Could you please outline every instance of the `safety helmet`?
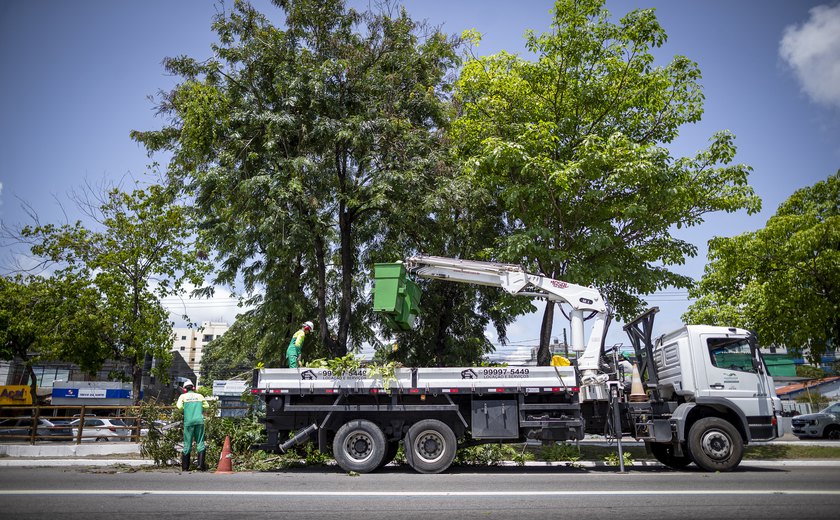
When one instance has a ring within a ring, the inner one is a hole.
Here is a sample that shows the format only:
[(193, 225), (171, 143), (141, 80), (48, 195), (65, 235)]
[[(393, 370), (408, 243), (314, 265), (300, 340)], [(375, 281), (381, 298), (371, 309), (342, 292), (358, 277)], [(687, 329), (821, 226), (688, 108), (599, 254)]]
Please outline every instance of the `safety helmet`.
[(183, 387), (185, 389), (190, 388), (194, 388), (194, 385), (192, 381), (190, 380), (188, 380), (184, 382)]
[(307, 321), (303, 323), (303, 325), (304, 327), (310, 329), (308, 330), (313, 330), (314, 328), (314, 326), (312, 322), (311, 321)]

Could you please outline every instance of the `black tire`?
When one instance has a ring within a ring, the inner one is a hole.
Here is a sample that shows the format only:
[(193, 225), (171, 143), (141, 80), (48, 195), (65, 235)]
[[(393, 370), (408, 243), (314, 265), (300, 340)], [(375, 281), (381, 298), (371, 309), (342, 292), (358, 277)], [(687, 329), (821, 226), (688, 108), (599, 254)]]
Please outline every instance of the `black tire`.
[(105, 437), (97, 437), (95, 440), (95, 442), (106, 442), (109, 440)]
[(336, 461), (341, 468), (348, 472), (367, 473), (374, 471), (379, 467), (386, 453), (387, 443), (384, 433), (376, 424), (366, 420), (351, 420), (339, 428), (333, 442), (333, 453)]
[(830, 426), (825, 429), (824, 434), (824, 438), (831, 440), (840, 440), (840, 427), (836, 426)]
[(668, 467), (675, 469), (682, 469), (684, 468), (693, 462), (690, 456), (678, 456), (674, 455), (674, 447), (672, 444), (654, 443), (650, 443), (650, 450), (657, 461)]
[(744, 452), (743, 441), (740, 434), (734, 426), (725, 420), (717, 417), (707, 417), (699, 420), (692, 425), (688, 438), (689, 451), (695, 463), (702, 469), (708, 471), (719, 471), (724, 472), (729, 471), (737, 467), (741, 460)]
[(432, 419), (426, 419), (418, 422), (411, 426), (406, 437), (405, 448), (408, 462), (415, 471), (428, 474), (439, 473), (447, 469), (452, 463), (455, 457), (457, 446), (457, 440), (451, 428), (441, 421)]
[(399, 441), (389, 441), (388, 440), (384, 458), (380, 464), (380, 468), (385, 466), (394, 460), (398, 452), (400, 443)]

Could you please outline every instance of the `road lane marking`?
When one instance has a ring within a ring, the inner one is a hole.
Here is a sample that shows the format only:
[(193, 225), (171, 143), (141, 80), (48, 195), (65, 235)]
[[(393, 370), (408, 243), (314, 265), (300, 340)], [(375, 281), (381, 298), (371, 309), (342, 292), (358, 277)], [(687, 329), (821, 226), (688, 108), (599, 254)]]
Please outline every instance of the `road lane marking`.
[(840, 490), (657, 490), (546, 491), (244, 491), (222, 490), (217, 491), (205, 490), (139, 490), (133, 489), (89, 490), (53, 489), (49, 490), (39, 489), (27, 489), (15, 490), (5, 489), (0, 491), (0, 496), (11, 495), (47, 496), (52, 495), (70, 496), (113, 495), (131, 496), (137, 495), (184, 496), (240, 496), (315, 497), (494, 497), (522, 497), (545, 496), (567, 497), (588, 496), (612, 496), (619, 495), (638, 496), (642, 495), (655, 496), (682, 496), (761, 495), (840, 495)]

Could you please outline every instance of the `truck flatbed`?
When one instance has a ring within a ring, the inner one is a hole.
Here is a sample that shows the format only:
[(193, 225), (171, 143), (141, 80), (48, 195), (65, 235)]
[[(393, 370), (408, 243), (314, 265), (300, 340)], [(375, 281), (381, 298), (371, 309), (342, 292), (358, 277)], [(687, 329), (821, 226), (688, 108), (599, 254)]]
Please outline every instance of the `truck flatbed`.
[(577, 391), (575, 369), (570, 366), (546, 367), (520, 366), (500, 367), (399, 368), (395, 370), (394, 378), (383, 379), (380, 375), (371, 373), (370, 368), (361, 368), (338, 377), (326, 368), (261, 369), (257, 371), (253, 393), (257, 395), (286, 394), (332, 394), (341, 393), (370, 394), (385, 393), (408, 394), (430, 394), (463, 393), (480, 395), (513, 393), (536, 394), (547, 394)]

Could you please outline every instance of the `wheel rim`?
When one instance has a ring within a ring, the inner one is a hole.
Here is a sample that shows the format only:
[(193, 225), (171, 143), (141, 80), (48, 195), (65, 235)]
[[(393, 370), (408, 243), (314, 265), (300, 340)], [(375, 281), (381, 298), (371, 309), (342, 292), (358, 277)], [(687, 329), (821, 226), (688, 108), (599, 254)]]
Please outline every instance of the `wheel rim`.
[(835, 440), (840, 440), (840, 430), (834, 429), (836, 430), (831, 430), (828, 434), (828, 439)]
[(425, 463), (435, 463), (443, 457), (445, 449), (445, 440), (440, 433), (434, 430), (426, 430), (418, 434), (414, 443), (416, 456)]
[(352, 459), (357, 462), (364, 462), (372, 456), (373, 451), (372, 447), (373, 443), (371, 436), (364, 432), (358, 431), (360, 432), (355, 432), (348, 436), (344, 445), (346, 454)]
[(721, 460), (727, 458), (730, 454), (732, 450), (732, 444), (730, 438), (723, 432), (719, 430), (709, 430), (701, 437), (701, 446), (705, 454), (714, 459)]

